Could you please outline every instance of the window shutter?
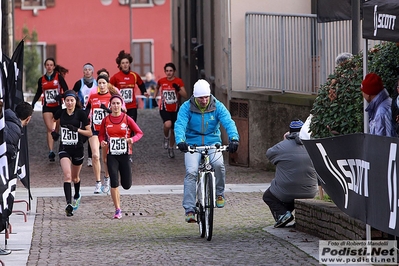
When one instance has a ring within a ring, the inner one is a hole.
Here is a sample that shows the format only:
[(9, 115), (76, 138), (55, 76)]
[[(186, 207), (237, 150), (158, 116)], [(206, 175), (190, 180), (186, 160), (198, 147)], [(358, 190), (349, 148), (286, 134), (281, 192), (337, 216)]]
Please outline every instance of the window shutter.
[(55, 0), (46, 0), (46, 7), (54, 7), (55, 5)]
[(46, 47), (46, 58), (54, 58), (54, 59), (57, 65), (56, 52), (56, 45), (54, 44), (47, 44)]
[(20, 8), (21, 6), (21, 0), (15, 0), (14, 3), (14, 7), (16, 8)]

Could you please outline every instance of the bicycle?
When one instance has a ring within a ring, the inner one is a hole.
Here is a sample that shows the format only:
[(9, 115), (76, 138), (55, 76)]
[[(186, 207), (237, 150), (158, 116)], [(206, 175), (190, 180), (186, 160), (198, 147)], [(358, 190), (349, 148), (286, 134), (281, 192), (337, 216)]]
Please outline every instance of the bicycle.
[[(212, 166), (212, 162), (210, 155), (214, 154), (214, 156), (218, 152), (228, 151), (228, 145), (218, 145), (206, 146), (188, 146), (188, 152), (193, 153), (201, 153), (201, 159), (198, 171), (198, 174), (196, 186), (196, 210), (197, 222), (199, 226), (199, 231), (201, 238), (206, 237), (209, 242), (212, 238), (213, 228), (213, 224), (214, 208), (216, 204), (216, 191), (214, 169)], [(209, 152), (211, 149), (211, 153)]]

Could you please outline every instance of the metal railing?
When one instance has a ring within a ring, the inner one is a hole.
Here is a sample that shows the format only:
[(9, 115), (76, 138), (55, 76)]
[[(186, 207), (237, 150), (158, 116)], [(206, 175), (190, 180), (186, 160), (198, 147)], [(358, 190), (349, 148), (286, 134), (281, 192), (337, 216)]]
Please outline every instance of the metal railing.
[(246, 13), (246, 84), (247, 90), (256, 89), (262, 89), (312, 94), (316, 94), (321, 83), (324, 83), (335, 67), (335, 59), (338, 54), (351, 51), (351, 36), (352, 32), (351, 21), (344, 21), (325, 23), (317, 23), (317, 15), (303, 15), (260, 13)]

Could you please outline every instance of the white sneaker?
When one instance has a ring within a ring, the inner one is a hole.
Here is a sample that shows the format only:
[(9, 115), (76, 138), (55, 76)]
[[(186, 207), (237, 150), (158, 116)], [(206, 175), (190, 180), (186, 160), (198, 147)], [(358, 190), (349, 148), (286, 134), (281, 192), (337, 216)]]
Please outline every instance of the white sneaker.
[(169, 138), (164, 137), (164, 140), (163, 145), (164, 149), (168, 149), (169, 145)]
[(87, 161), (87, 165), (88, 167), (92, 167), (92, 158), (88, 158)]
[(108, 177), (104, 177), (103, 184), (101, 188), (102, 192), (104, 193), (108, 193), (110, 189), (110, 178)]
[(94, 193), (94, 194), (98, 194), (102, 192), (101, 189), (101, 182), (96, 182)]

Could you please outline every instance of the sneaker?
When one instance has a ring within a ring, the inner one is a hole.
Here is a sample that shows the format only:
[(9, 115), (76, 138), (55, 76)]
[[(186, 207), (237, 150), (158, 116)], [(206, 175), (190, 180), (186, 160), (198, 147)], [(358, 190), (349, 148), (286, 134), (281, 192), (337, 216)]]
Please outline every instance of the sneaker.
[(169, 145), (169, 138), (165, 137), (164, 136), (164, 140), (163, 145), (164, 149), (168, 149)]
[(66, 216), (70, 217), (73, 216), (73, 208), (71, 204), (68, 204), (66, 208), (65, 207)]
[(290, 211), (287, 211), (284, 215), (280, 215), (275, 225), (274, 226), (275, 228), (279, 228), (283, 227), (293, 220), (294, 218), (294, 217)]
[(121, 209), (117, 208), (119, 209), (116, 209), (114, 216), (114, 219), (121, 219), (122, 218), (122, 214)]
[(55, 160), (55, 153), (52, 151), (50, 151), (48, 157), (50, 162), (54, 162)]
[(88, 167), (92, 167), (92, 158), (88, 158), (87, 161), (87, 165)]
[(108, 177), (104, 177), (103, 185), (102, 185), (101, 189), (103, 193), (108, 193), (110, 189), (110, 178)]
[(73, 210), (74, 211), (76, 211), (78, 208), (80, 204), (81, 199), (81, 195), (79, 192), (79, 197), (75, 199), (74, 197), (72, 204)]
[(196, 222), (194, 213), (193, 212), (189, 212), (187, 213), (186, 213), (185, 217), (185, 221), (188, 223), (192, 223)]
[(217, 195), (216, 206), (218, 208), (223, 208), (225, 204), (225, 200), (223, 196), (219, 195), (218, 197)]
[(94, 193), (94, 194), (98, 194), (101, 193), (101, 186), (102, 186), (101, 182), (96, 182)]
[(173, 148), (168, 148), (168, 157), (170, 158), (174, 158), (175, 156)]

